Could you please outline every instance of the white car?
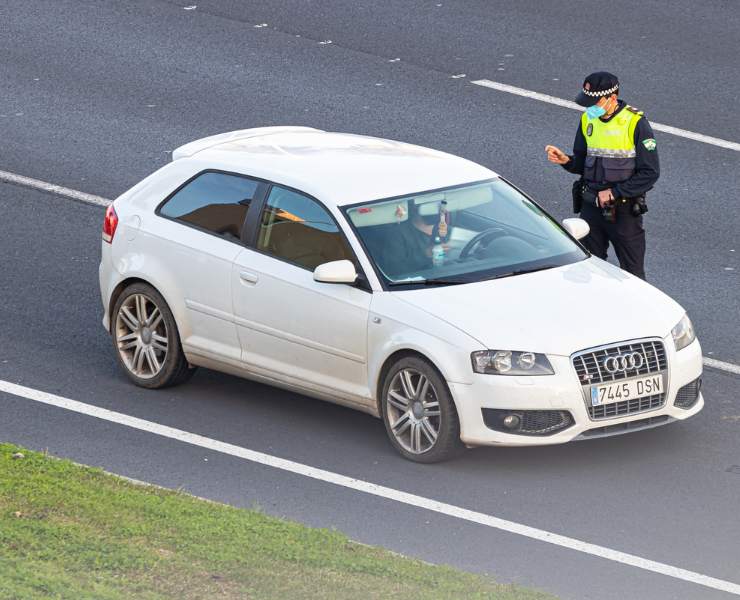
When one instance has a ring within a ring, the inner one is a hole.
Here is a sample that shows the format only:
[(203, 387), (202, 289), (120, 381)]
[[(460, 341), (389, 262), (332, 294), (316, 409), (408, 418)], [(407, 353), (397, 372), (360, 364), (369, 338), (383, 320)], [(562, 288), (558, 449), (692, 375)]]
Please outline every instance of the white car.
[(591, 255), (576, 240), (589, 232), (585, 221), (567, 218), (561, 226), (531, 199), (489, 169), (456, 156), (399, 142), (301, 127), (266, 127), (233, 132), (198, 140), (176, 149), (171, 162), (116, 199), (105, 216), (100, 273), (105, 328), (111, 333), (117, 358), (130, 380), (154, 389), (185, 381), (199, 365), (356, 408), (382, 418), (393, 446), (405, 457), (422, 463), (443, 460), (463, 446), (552, 444), (635, 431), (687, 418), (702, 410), (702, 353), (687, 314), (677, 303), (652, 286)]

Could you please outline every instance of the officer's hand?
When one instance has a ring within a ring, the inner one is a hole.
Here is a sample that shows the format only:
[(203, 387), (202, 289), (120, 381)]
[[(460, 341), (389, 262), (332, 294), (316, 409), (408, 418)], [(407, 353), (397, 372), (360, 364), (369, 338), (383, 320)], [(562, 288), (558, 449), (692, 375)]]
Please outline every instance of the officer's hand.
[(547, 145), (545, 149), (547, 153), (548, 160), (553, 163), (563, 165), (561, 164), (566, 164), (570, 160), (568, 156), (558, 148), (552, 145)]
[(598, 198), (599, 206), (603, 207), (609, 205), (614, 201), (614, 197), (611, 189), (606, 189), (608, 190), (603, 190), (598, 192)]

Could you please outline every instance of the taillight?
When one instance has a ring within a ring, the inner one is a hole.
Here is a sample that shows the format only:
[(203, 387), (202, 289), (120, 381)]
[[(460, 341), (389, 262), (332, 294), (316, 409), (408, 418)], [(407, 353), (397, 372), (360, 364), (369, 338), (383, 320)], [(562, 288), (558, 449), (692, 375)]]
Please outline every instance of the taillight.
[(105, 242), (111, 243), (115, 234), (118, 223), (118, 216), (112, 204), (107, 208), (104, 220), (102, 237)]

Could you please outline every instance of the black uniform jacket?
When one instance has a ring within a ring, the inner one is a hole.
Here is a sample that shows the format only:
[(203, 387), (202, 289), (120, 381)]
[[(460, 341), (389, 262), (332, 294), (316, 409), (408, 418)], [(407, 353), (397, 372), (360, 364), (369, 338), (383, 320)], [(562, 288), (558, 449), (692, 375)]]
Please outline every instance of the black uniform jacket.
[[(643, 195), (653, 187), (660, 175), (658, 153), (652, 129), (644, 115), (638, 122), (634, 134), (634, 139), (636, 154), (635, 171), (630, 178), (616, 184), (599, 181), (586, 181), (590, 188), (595, 191), (611, 188), (615, 197), (630, 198)], [(579, 120), (579, 124), (574, 143), (573, 152), (568, 163), (561, 166), (573, 174), (583, 175), (584, 163), (587, 151), (587, 145)], [(621, 110), (625, 110), (626, 103), (620, 100), (618, 109), (607, 119), (601, 119), (606, 122), (615, 117)], [(601, 159), (597, 158), (596, 173), (603, 172), (599, 164)]]
[(366, 241), (372, 254), (381, 270), (389, 276), (394, 277), (409, 273), (430, 268), (432, 263), (430, 250), (433, 238), (413, 225), (412, 221), (408, 220), (402, 223), (385, 226), (382, 236), (377, 238), (366, 237)]

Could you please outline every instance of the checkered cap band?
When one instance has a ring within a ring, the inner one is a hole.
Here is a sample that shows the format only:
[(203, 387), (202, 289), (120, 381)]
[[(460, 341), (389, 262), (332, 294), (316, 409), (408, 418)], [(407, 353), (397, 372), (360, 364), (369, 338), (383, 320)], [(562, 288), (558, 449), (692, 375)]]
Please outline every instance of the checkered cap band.
[(610, 95), (616, 92), (620, 86), (616, 85), (611, 88), (601, 91), (590, 91), (583, 88), (583, 93), (588, 96), (593, 97), (600, 97)]

